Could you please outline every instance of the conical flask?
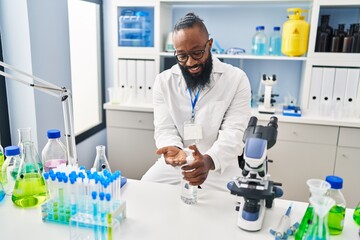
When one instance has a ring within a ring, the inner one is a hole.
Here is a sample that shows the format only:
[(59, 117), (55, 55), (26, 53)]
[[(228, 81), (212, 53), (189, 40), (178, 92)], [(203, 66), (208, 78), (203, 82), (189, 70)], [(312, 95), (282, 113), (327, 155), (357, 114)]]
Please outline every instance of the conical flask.
[(36, 206), (42, 203), (48, 199), (48, 192), (46, 184), (39, 167), (39, 163), (34, 154), (34, 144), (30, 141), (22, 141), (22, 155), (21, 157), (19, 171), (17, 175), (13, 192), (12, 196), (12, 200), (14, 204), (20, 207), (31, 207)]
[[(330, 188), (331, 186), (329, 183), (323, 180), (319, 179), (310, 179), (306, 181), (309, 188), (310, 194), (311, 192), (311, 197), (318, 198), (324, 196)], [(310, 203), (303, 217), (300, 225), (295, 235), (295, 240), (302, 240), (312, 223), (314, 216), (314, 208), (310, 201)]]
[(309, 198), (310, 204), (314, 207), (315, 215), (314, 213), (312, 224), (310, 225), (308, 230), (303, 239), (306, 240), (326, 240), (330, 239), (329, 231), (327, 223), (327, 216), (330, 210), (335, 204), (335, 200), (330, 197), (325, 196), (319, 197), (314, 196)]
[(30, 157), (31, 154), (31, 156), (37, 164), (39, 169), (40, 169), (41, 174), (43, 171), (43, 165), (38, 153), (31, 139), (31, 128), (19, 128), (18, 130), (19, 140), (18, 145), (20, 148), (20, 154), (21, 158), (24, 152), (24, 144), (29, 143), (31, 146), (31, 151), (30, 149), (27, 153), (27, 157)]
[(97, 172), (101, 172), (106, 169), (107, 171), (111, 172), (110, 166), (107, 159), (105, 152), (105, 146), (101, 145), (97, 146), (96, 147), (96, 156), (93, 167)]

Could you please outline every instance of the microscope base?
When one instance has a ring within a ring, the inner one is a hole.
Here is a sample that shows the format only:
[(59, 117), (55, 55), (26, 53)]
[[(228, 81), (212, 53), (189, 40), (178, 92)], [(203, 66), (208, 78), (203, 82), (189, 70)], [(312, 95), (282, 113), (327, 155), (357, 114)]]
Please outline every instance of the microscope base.
[(274, 114), (275, 112), (275, 107), (272, 107), (268, 108), (270, 107), (266, 107), (263, 105), (259, 105), (258, 108), (258, 112), (261, 113), (270, 114)]
[(261, 230), (264, 218), (265, 212), (265, 200), (260, 200), (259, 204), (261, 205), (261, 206), (259, 210), (259, 216), (257, 220), (255, 221), (251, 221), (247, 220), (242, 217), (244, 204), (244, 201), (241, 201), (240, 207), (239, 210), (237, 225), (242, 229), (246, 231), (252, 232), (259, 231)]

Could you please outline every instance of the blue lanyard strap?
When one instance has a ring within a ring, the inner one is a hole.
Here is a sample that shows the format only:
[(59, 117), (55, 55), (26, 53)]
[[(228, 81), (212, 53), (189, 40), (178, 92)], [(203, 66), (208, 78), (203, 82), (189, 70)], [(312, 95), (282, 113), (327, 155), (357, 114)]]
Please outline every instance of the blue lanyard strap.
[(200, 92), (200, 88), (197, 92), (195, 96), (194, 100), (192, 100), (192, 93), (189, 87), (188, 90), (188, 91), (190, 95), (192, 108), (192, 114), (191, 118), (193, 122), (195, 118), (195, 107), (198, 100), (199, 94)]

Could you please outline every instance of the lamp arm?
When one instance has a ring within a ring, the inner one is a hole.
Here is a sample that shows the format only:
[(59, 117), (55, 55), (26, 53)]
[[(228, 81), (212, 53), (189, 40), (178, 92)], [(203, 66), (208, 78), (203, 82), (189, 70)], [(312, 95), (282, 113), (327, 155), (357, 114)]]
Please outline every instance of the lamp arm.
[(1, 61), (0, 60), (0, 65), (7, 69), (11, 70), (29, 78), (30, 78), (34, 81), (41, 83), (41, 85), (30, 82), (21, 78), (8, 73), (0, 69), (0, 75), (13, 80), (46, 93), (53, 96), (60, 98), (62, 103), (63, 113), (64, 119), (65, 135), (67, 151), (68, 162), (72, 165), (77, 165), (78, 163), (77, 158), (75, 137), (74, 130), (73, 119), (72, 96), (70, 91), (64, 87), (59, 87), (33, 75), (29, 74), (18, 69)]

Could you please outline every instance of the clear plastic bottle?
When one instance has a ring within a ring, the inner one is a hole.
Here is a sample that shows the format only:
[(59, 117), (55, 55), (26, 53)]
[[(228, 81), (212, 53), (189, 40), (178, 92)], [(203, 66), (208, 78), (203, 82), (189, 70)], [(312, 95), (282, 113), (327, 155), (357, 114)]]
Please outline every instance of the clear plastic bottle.
[(335, 200), (336, 204), (336, 205), (331, 208), (328, 217), (328, 223), (329, 231), (330, 235), (338, 235), (342, 233), (344, 225), (345, 214), (346, 208), (346, 202), (344, 196), (341, 191), (341, 190), (343, 186), (343, 180), (341, 177), (335, 176), (327, 176), (326, 179), (327, 182), (330, 183), (331, 187), (328, 192), (327, 195)]
[(11, 195), (13, 191), (15, 183), (16, 178), (18, 174), (21, 160), (20, 157), (20, 148), (17, 146), (9, 146), (5, 148), (5, 153), (6, 159), (2, 167), (2, 182), (5, 192), (7, 195)]
[[(181, 181), (181, 197), (182, 201), (188, 204), (192, 205), (197, 203), (197, 186), (190, 185), (190, 183), (186, 180), (182, 178)], [(194, 160), (191, 149), (186, 148), (184, 149), (182, 149), (186, 152), (187, 156), (186, 161), (187, 159), (187, 164), (189, 164), (194, 161)]]
[(44, 171), (47, 172), (56, 167), (62, 164), (66, 164), (66, 166), (68, 162), (67, 157), (67, 153), (65, 145), (62, 143), (60, 139), (61, 135), (59, 130), (55, 129), (51, 129), (47, 131), (48, 141), (44, 147), (42, 151), (42, 163), (44, 167)]
[(257, 26), (256, 28), (256, 32), (253, 37), (252, 40), (252, 54), (257, 55), (266, 55), (267, 51), (267, 38), (265, 32), (265, 27), (263, 26)]
[(277, 56), (281, 56), (281, 46), (282, 36), (280, 32), (280, 28), (279, 26), (275, 26), (273, 29), (273, 33), (270, 36), (269, 43), (269, 47), (268, 51), (269, 55)]
[(105, 150), (105, 146), (101, 145), (97, 145), (99, 146), (96, 146), (96, 157), (94, 162), (93, 167), (97, 172), (101, 172), (104, 170), (106, 170), (110, 172), (111, 173), (110, 165), (109, 164), (107, 159)]

